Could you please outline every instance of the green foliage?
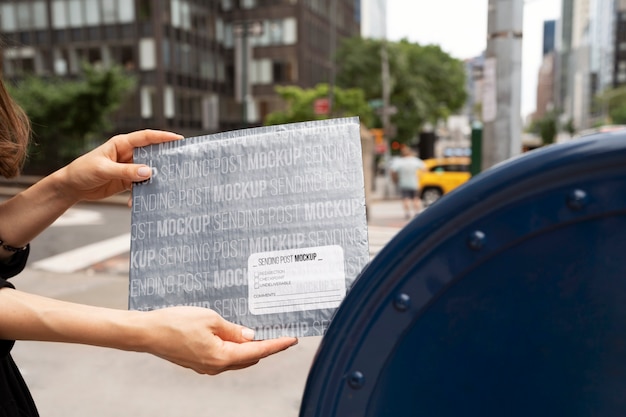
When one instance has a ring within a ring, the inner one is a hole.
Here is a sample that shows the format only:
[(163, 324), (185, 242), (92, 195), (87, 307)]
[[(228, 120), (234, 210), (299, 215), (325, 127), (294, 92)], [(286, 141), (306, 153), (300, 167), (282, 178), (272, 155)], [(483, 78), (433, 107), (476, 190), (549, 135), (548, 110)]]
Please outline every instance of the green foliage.
[(626, 105), (621, 105), (623, 106), (616, 107), (612, 109), (611, 110), (610, 114), (611, 122), (614, 124), (626, 124)]
[(363, 91), (367, 100), (380, 99), (382, 95), (381, 68), (382, 68), (381, 55), (382, 42), (378, 40), (355, 37), (345, 39), (336, 54), (336, 58), (339, 68), (336, 78), (337, 84), (345, 88), (358, 88)]
[(576, 132), (576, 127), (573, 120), (571, 118), (564, 124), (563, 129), (565, 132), (569, 133), (570, 136), (574, 135)]
[(287, 106), (287, 110), (274, 112), (268, 115), (265, 120), (265, 125), (272, 125), (305, 121), (318, 120), (339, 117), (359, 116), (361, 123), (366, 125), (371, 122), (373, 116), (372, 111), (365, 100), (363, 92), (358, 89), (344, 89), (337, 87), (333, 88), (333, 98), (332, 113), (329, 115), (317, 115), (314, 111), (314, 104), (316, 99), (328, 98), (329, 94), (329, 86), (326, 84), (320, 84), (312, 89), (305, 89), (295, 86), (277, 86), (276, 91), (285, 102)]
[(540, 135), (542, 139), (543, 144), (546, 145), (554, 143), (557, 133), (558, 129), (556, 116), (553, 114), (547, 114), (542, 120), (540, 124)]
[(608, 89), (600, 94), (596, 97), (594, 103), (596, 110), (602, 113), (605, 117), (604, 124), (626, 124), (626, 87), (623, 86), (612, 89)]
[(554, 143), (558, 132), (558, 117), (556, 112), (549, 112), (540, 119), (533, 121), (528, 130), (533, 133), (541, 137), (543, 145), (546, 145)]
[(462, 108), (467, 98), (465, 87), (466, 74), (463, 63), (444, 52), (438, 46), (430, 45), (424, 46), (404, 40), (397, 42), (385, 42), (369, 39), (354, 38), (344, 41), (337, 54), (339, 70), (337, 77), (338, 85), (345, 88), (358, 88), (364, 91), (366, 100), (373, 100), (382, 98), (381, 55), (382, 46), (387, 48), (390, 76), (390, 105), (397, 109), (397, 113), (391, 117), (392, 123), (396, 125), (398, 134), (396, 140), (407, 144), (418, 134), (426, 123), (436, 124)]
[(135, 80), (127, 75), (118, 67), (101, 70), (84, 64), (81, 79), (73, 80), (57, 78), (43, 78), (32, 75), (24, 78), (14, 87), (10, 89), (11, 94), (27, 113), (32, 123), (34, 143), (31, 147), (28, 167), (48, 172), (65, 164), (86, 151), (88, 140), (92, 139), (110, 127), (109, 115), (119, 107), (125, 97), (135, 86)]

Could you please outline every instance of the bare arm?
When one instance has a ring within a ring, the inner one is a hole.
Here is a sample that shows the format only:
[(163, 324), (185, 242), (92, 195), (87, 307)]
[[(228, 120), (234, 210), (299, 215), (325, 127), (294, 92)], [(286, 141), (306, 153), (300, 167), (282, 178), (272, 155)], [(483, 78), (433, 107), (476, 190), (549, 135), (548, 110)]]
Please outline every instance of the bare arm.
[(200, 373), (213, 375), (228, 370), (240, 369), (253, 365), (263, 358), (283, 350), (297, 343), (297, 339), (288, 337), (262, 341), (250, 341), (253, 336), (250, 330), (227, 321), (210, 309), (191, 307), (178, 307), (148, 312), (128, 311), (89, 306), (51, 299), (4, 287), (0, 292), (0, 339), (33, 340), (76, 343), (149, 353)]
[(150, 176), (150, 170), (147, 166), (132, 163), (133, 148), (137, 147), (179, 139), (180, 135), (169, 132), (146, 130), (116, 136), (92, 151), (78, 158), (67, 166), (57, 171), (0, 205), (0, 239), (10, 246), (20, 247), (31, 241), (69, 208), (79, 201), (101, 199), (129, 189), (133, 182), (147, 180)]

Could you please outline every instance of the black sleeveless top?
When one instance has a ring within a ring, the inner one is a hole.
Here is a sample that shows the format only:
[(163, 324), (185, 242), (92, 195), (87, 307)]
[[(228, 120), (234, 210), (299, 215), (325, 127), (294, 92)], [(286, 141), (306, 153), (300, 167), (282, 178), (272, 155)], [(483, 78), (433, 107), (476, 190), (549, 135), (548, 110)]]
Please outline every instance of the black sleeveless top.
[[(10, 354), (10, 352), (15, 342), (11, 340), (0, 340), (0, 417), (31, 417), (39, 415), (29, 390)], [(8, 262), (0, 263), (0, 288), (14, 288), (12, 284), (6, 280), (16, 275), (24, 269), (29, 252), (29, 247), (27, 250), (16, 253)]]

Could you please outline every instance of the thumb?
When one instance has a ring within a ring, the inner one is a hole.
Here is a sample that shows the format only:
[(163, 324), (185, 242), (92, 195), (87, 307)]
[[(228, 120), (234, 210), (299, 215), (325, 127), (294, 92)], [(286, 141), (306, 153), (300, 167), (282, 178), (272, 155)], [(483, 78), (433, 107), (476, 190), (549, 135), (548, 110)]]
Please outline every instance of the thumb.
[(222, 319), (217, 322), (213, 332), (224, 341), (229, 341), (239, 343), (250, 341), (254, 339), (255, 333), (252, 329), (239, 325), (232, 323), (222, 318)]

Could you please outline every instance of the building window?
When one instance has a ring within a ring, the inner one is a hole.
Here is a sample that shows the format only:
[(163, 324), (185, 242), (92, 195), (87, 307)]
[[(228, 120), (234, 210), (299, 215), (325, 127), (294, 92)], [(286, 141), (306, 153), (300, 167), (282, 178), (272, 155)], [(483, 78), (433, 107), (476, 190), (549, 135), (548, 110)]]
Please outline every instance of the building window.
[(171, 50), (170, 43), (168, 39), (164, 39), (162, 43), (162, 64), (165, 69), (170, 69), (171, 55)]
[(85, 0), (85, 21), (86, 25), (93, 26), (101, 24), (101, 17), (99, 4), (99, 0)]
[(180, 28), (187, 30), (191, 30), (191, 10), (189, 2), (185, 0), (172, 0), (170, 4), (170, 8), (171, 24), (173, 27)]
[(31, 2), (9, 3), (0, 5), (1, 24), (3, 32), (8, 32), (46, 29), (46, 2), (41, 0)]
[(134, 22), (135, 16), (134, 1), (124, 0), (118, 0), (118, 10), (119, 12), (117, 21), (120, 23), (130, 23)]
[(189, 74), (191, 67), (191, 54), (192, 56), (191, 49), (192, 49), (190, 45), (186, 43), (182, 43), (180, 51), (181, 55), (181, 65), (179, 70), (184, 74)]
[(83, 17), (82, 2), (79, 0), (71, 0), (68, 2), (69, 12), (69, 27), (81, 27), (85, 26), (85, 23)]
[(0, 13), (2, 28), (3, 32), (11, 32), (16, 31), (17, 28), (15, 14), (15, 6), (10, 3), (8, 4), (4, 4), (0, 5)]
[[(95, 26), (100, 24), (129, 23), (134, 21), (135, 15), (134, 2), (126, 0), (53, 0), (52, 5), (52, 26), (55, 30), (71, 27)], [(33, 3), (33, 10), (45, 10), (45, 1), (41, 0)], [(37, 12), (32, 15), (45, 20), (46, 13)], [(43, 3), (44, 9), (43, 9), (36, 3)]]
[(44, 1), (37, 1), (32, 3), (33, 10), (33, 14), (31, 15), (33, 27), (35, 29), (45, 29), (47, 26), (47, 20), (46, 18), (48, 14), (46, 5)]
[(284, 33), (283, 44), (290, 45), (297, 43), (297, 23), (295, 18), (288, 18), (283, 21), (284, 27)]
[(203, 97), (202, 102), (202, 128), (205, 130), (217, 130), (219, 127), (219, 99), (217, 95), (212, 94)]
[(153, 112), (155, 96), (155, 88), (148, 86), (143, 86), (140, 93), (141, 109), (141, 115), (143, 119), (148, 119), (153, 117)]
[(116, 23), (117, 17), (117, 0), (107, 1), (102, 2), (102, 21), (106, 24)]
[(164, 114), (165, 118), (169, 119), (174, 118), (175, 114), (175, 97), (173, 88), (170, 86), (166, 86), (163, 92), (164, 96)]
[(150, 38), (142, 38), (139, 43), (139, 68), (142, 70), (154, 70), (156, 67), (156, 54), (155, 43), (154, 39)]
[(135, 59), (134, 54), (134, 50), (132, 46), (122, 46), (120, 49), (120, 56), (119, 60), (124, 68), (128, 70), (132, 70), (136, 69)]
[(221, 3), (222, 11), (229, 11), (233, 9), (233, 0), (221, 0)]
[(139, 19), (143, 21), (147, 21), (151, 20), (152, 14), (152, 9), (151, 0), (139, 0), (138, 10), (139, 12)]
[(250, 82), (253, 84), (271, 84), (273, 71), (272, 70), (272, 61), (269, 59), (263, 59), (261, 60), (256, 60), (252, 62), (250, 73)]
[(28, 74), (41, 73), (43, 70), (41, 56), (36, 53), (35, 49), (28, 47), (24, 47), (22, 48), (14, 48), (5, 50), (4, 55), (4, 74), (7, 76), (12, 76), (24, 74)]
[(267, 20), (263, 22), (263, 29), (260, 35), (252, 37), (250, 39), (252, 45), (264, 46), (275, 45), (291, 45), (296, 43), (297, 39), (297, 23), (295, 18), (288, 18), (286, 19)]
[(274, 82), (291, 82), (295, 80), (293, 80), (292, 66), (289, 62), (284, 62), (274, 61), (272, 65), (272, 73)]
[(257, 5), (257, 4), (256, 0), (240, 0), (242, 9), (252, 9), (256, 7)]
[(63, 0), (55, 0), (52, 4), (52, 25), (54, 29), (63, 29), (68, 27), (67, 12), (67, 3)]

